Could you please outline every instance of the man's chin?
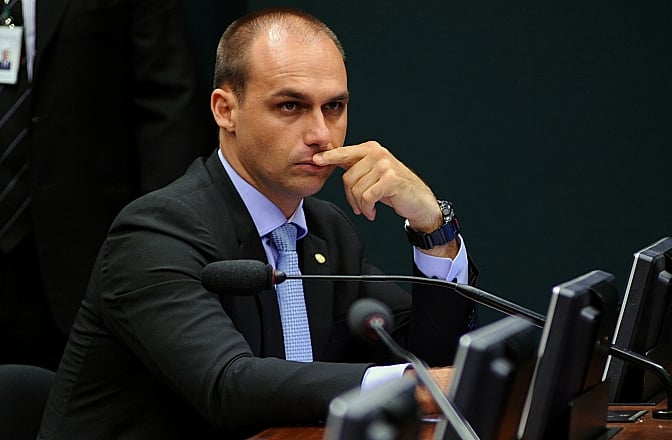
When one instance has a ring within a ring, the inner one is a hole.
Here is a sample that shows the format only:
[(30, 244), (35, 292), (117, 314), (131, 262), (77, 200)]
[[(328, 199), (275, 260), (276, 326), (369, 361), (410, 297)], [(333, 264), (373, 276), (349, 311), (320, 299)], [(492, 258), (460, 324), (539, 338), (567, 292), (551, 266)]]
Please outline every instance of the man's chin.
[(310, 183), (306, 181), (306, 185), (304, 187), (304, 192), (306, 196), (311, 196), (317, 193), (322, 190), (331, 174), (332, 174), (333, 170), (321, 176), (314, 176)]

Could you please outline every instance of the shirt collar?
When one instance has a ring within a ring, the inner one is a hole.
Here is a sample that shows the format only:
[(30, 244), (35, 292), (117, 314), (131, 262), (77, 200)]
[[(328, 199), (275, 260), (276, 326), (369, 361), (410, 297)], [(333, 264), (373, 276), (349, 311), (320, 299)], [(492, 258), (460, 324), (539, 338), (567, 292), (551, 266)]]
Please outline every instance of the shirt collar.
[(250, 214), (260, 237), (263, 237), (286, 222), (290, 222), (297, 226), (297, 240), (306, 236), (308, 232), (303, 205), (303, 198), (300, 202), (295, 212), (290, 219), (286, 219), (281, 210), (263, 194), (241, 177), (233, 168), (223, 155), (220, 148), (218, 152), (219, 159)]

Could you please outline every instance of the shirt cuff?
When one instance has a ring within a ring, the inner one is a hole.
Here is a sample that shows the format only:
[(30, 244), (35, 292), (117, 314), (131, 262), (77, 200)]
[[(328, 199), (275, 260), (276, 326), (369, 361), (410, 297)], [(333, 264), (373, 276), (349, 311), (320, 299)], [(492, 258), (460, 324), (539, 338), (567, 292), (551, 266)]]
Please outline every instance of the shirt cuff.
[(460, 245), (458, 253), (454, 259), (431, 256), (421, 252), (418, 248), (414, 247), (414, 261), (419, 270), (426, 276), (430, 278), (435, 278), (461, 284), (468, 284), (468, 264), (466, 244), (464, 239), (460, 235)]
[(368, 368), (364, 375), (361, 386), (361, 392), (364, 392), (390, 381), (391, 380), (402, 377), (404, 372), (411, 364), (394, 364), (396, 365), (382, 366), (376, 366)]

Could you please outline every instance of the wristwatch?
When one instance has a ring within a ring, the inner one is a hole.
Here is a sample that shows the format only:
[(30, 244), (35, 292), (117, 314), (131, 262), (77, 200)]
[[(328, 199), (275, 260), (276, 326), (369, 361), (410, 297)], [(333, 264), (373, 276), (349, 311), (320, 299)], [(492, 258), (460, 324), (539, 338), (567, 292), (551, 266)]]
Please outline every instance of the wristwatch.
[(430, 233), (417, 232), (411, 228), (408, 219), (406, 219), (404, 226), (409, 242), (414, 246), (425, 250), (451, 242), (457, 235), (460, 231), (459, 223), (454, 211), (452, 203), (447, 201), (437, 200), (443, 216), (443, 224), (437, 229)]

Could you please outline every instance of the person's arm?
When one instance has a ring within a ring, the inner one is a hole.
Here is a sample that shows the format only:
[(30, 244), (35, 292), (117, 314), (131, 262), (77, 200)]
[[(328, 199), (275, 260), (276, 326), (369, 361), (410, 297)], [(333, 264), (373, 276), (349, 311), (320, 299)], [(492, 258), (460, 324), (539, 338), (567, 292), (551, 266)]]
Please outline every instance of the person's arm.
[(185, 26), (185, 15), (180, 0), (139, 0), (131, 3), (132, 17), (129, 40), (132, 47), (132, 58), (118, 61), (129, 63), (132, 73), (132, 82), (128, 85), (133, 104), (129, 118), (132, 122), (140, 167), (140, 186), (143, 193), (162, 187), (181, 175), (195, 158), (211, 152), (216, 145), (216, 130), (211, 120), (200, 120), (208, 116), (199, 110), (201, 104), (197, 95), (199, 79), (190, 39)]
[[(433, 232), (443, 223), (443, 216), (435, 195), (423, 180), (402, 163), (387, 149), (376, 142), (370, 141), (357, 145), (341, 147), (315, 154), (313, 160), (315, 164), (321, 166), (336, 165), (346, 170), (342, 177), (346, 198), (355, 213), (363, 215), (372, 222), (376, 216), (376, 204), (380, 202), (392, 208), (401, 217), (408, 220), (412, 229), (419, 232)], [(454, 240), (427, 252), (434, 256), (452, 258), (456, 257), (459, 247), (458, 241)]]
[(460, 235), (459, 244), (459, 248), (454, 258), (444, 257), (439, 257), (431, 255), (427, 251), (414, 247), (413, 250), (414, 261), (419, 271), (427, 277), (465, 284), (469, 283), (469, 265), (467, 249), (464, 239)]
[(151, 195), (127, 207), (119, 216), (102, 251), (103, 258), (94, 288), (100, 289), (100, 307), (106, 326), (156, 378), (191, 404), (213, 425), (234, 429), (251, 426), (317, 422), (326, 416), (329, 402), (337, 395), (359, 386), (368, 364), (307, 363), (291, 362), (276, 358), (257, 358), (222, 306), (219, 297), (205, 290), (200, 281), (200, 271), (207, 263), (225, 258), (200, 215), (180, 200)]
[[(444, 217), (435, 195), (425, 182), (401, 162), (387, 149), (376, 142), (371, 141), (356, 145), (342, 147), (318, 153), (313, 156), (314, 163), (321, 166), (336, 165), (346, 170), (342, 177), (344, 189), (348, 202), (356, 214), (361, 214), (373, 221), (376, 216), (376, 203), (382, 203), (392, 208), (403, 219), (407, 219), (411, 228), (418, 232), (430, 233), (444, 223)], [(436, 286), (413, 285), (413, 303), (409, 320), (407, 315), (404, 322), (410, 322), (409, 328), (404, 331), (408, 348), (431, 365), (447, 365), (451, 363), (456, 351), (458, 337), (470, 329), (475, 310), (472, 302), (445, 288)], [(456, 239), (428, 250), (420, 250), (424, 255), (417, 261), (425, 267), (425, 259), (435, 259), (445, 268), (448, 262), (457, 264), (453, 270), (447, 269), (446, 277), (453, 272), (461, 283), (466, 277), (471, 281), (471, 265), (466, 254), (466, 247)], [(413, 275), (424, 276), (434, 276), (430, 273), (423, 273), (416, 263)]]

